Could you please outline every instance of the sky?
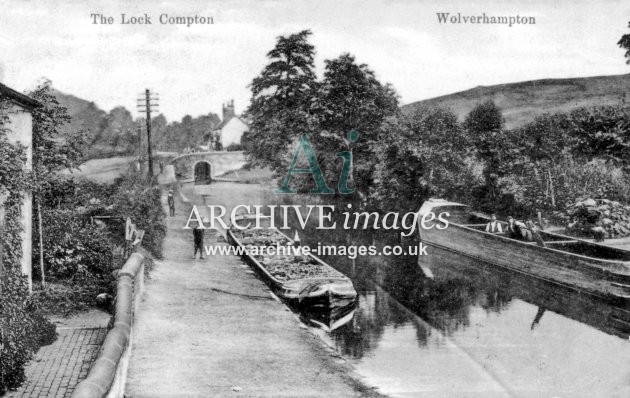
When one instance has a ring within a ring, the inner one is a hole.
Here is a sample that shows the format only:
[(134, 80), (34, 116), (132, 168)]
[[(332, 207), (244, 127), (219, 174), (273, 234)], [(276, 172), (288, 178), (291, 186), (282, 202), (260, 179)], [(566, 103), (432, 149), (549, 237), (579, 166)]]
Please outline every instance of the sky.
[[(403, 104), (464, 90), (474, 87), (546, 78), (581, 77), (630, 73), (617, 42), (623, 34), (630, 33), (630, 2), (613, 0), (478, 1), (396, 0), (331, 1), (277, 0), (96, 1), (52, 0), (45, 1), (0, 0), (0, 81), (19, 91), (31, 90), (45, 76), (57, 89), (94, 102), (106, 111), (122, 104), (136, 116), (136, 100), (146, 87), (160, 94), (159, 109), (170, 121), (211, 112), (221, 114), (221, 104), (233, 99), (237, 113), (242, 112), (251, 98), (248, 85), (267, 63), (266, 53), (272, 49), (278, 36), (309, 29), (313, 32), (311, 42), (315, 45), (317, 73), (321, 76), (325, 59), (332, 59), (345, 52), (355, 55), (358, 62), (368, 64), (381, 81), (393, 84)], [(453, 15), (522, 16), (535, 17), (536, 25), (440, 24), (436, 14), (443, 12)], [(163, 25), (157, 20), (162, 13), (171, 16), (212, 16), (215, 24), (190, 26)], [(124, 25), (119, 22), (122, 15), (150, 15), (153, 25)], [(114, 17), (113, 25), (94, 24), (90, 14), (96, 13)]]

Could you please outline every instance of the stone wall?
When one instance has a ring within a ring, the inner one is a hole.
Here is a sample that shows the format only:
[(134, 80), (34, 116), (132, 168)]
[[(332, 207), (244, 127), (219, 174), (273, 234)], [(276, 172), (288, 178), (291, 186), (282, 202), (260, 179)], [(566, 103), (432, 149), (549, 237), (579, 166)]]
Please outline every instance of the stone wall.
[[(26, 147), (27, 160), (26, 167), (29, 171), (32, 167), (32, 116), (29, 110), (15, 103), (9, 111), (9, 116), (10, 122), (5, 126), (10, 130), (7, 136), (10, 143), (14, 144), (18, 143)], [(22, 247), (23, 251), (22, 258), (22, 273), (28, 276), (29, 285), (29, 289), (32, 289), (32, 266), (31, 262), (32, 250), (32, 198), (30, 194), (26, 194), (22, 203), (21, 210), (22, 216), (21, 220), (24, 228), (22, 234)]]

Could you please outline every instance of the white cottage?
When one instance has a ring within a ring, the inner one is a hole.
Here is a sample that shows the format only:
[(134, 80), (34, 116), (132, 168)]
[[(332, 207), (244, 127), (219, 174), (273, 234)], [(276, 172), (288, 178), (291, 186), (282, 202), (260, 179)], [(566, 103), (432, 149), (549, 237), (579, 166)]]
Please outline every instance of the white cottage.
[(233, 144), (241, 144), (241, 139), (244, 133), (249, 130), (249, 126), (246, 120), (239, 116), (235, 115), (234, 108), (234, 102), (232, 99), (227, 105), (223, 105), (223, 120), (212, 132), (211, 137), (216, 141), (208, 144), (216, 148), (216, 143), (217, 139), (221, 144), (223, 150), (227, 149), (227, 147)]
[[(26, 169), (32, 169), (32, 110), (37, 107), (42, 106), (39, 102), (0, 83), (0, 99), (10, 102), (10, 106), (8, 110), (9, 123), (4, 126), (8, 129), (7, 136), (10, 143), (19, 143), (26, 147), (27, 156)], [(24, 227), (22, 235), (22, 247), (23, 251), (22, 260), (22, 272), (28, 276), (29, 284), (29, 288), (32, 288), (32, 270), (31, 257), (32, 235), (32, 197), (28, 194), (24, 196), (21, 208), (22, 214), (22, 223)], [(4, 210), (3, 206), (5, 198), (0, 198), (0, 231), (4, 231)]]

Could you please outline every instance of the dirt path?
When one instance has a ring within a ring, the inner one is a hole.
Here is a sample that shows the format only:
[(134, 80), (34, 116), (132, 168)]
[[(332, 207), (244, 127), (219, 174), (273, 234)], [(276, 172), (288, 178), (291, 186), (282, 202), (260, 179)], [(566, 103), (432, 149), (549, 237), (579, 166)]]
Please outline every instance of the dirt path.
[[(185, 223), (184, 206), (177, 197), (177, 216), (168, 219), (168, 235), (164, 247), (165, 260), (156, 262), (151, 279), (147, 281), (144, 297), (137, 315), (126, 392), (126, 397), (203, 397), (228, 396), (251, 397), (337, 397), (374, 396), (378, 394), (362, 385), (354, 376), (351, 366), (302, 326), (293, 314), (282, 304), (273, 299), (268, 289), (238, 257), (228, 256), (192, 260), (192, 232), (181, 229)], [(206, 231), (205, 245), (217, 245), (216, 236)]]

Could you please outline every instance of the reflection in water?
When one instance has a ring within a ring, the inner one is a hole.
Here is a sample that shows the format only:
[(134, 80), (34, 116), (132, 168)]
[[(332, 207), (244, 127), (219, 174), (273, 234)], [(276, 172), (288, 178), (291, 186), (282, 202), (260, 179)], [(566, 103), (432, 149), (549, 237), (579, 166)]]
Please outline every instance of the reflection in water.
[[(415, 257), (361, 256), (354, 260), (339, 255), (322, 258), (352, 279), (359, 294), (358, 304), (350, 321), (324, 336), (352, 361), (360, 373), (387, 394), (411, 396), (517, 396), (522, 397), (557, 396), (630, 396), (630, 313), (627, 308), (617, 308), (570, 289), (494, 267), (445, 250), (429, 247), (427, 256), (422, 259), (435, 275), (433, 280), (424, 279)], [(399, 243), (395, 237), (361, 231), (333, 230), (320, 231), (309, 225), (306, 231), (300, 233), (303, 244), (316, 248), (317, 243), (340, 245), (393, 245)], [(263, 188), (253, 185), (232, 185), (228, 187), (217, 184), (205, 192), (209, 202), (228, 206), (240, 196), (239, 204), (270, 204)], [(288, 205), (291, 199), (285, 196), (279, 199)], [(297, 220), (291, 220), (290, 225), (298, 225)]]

